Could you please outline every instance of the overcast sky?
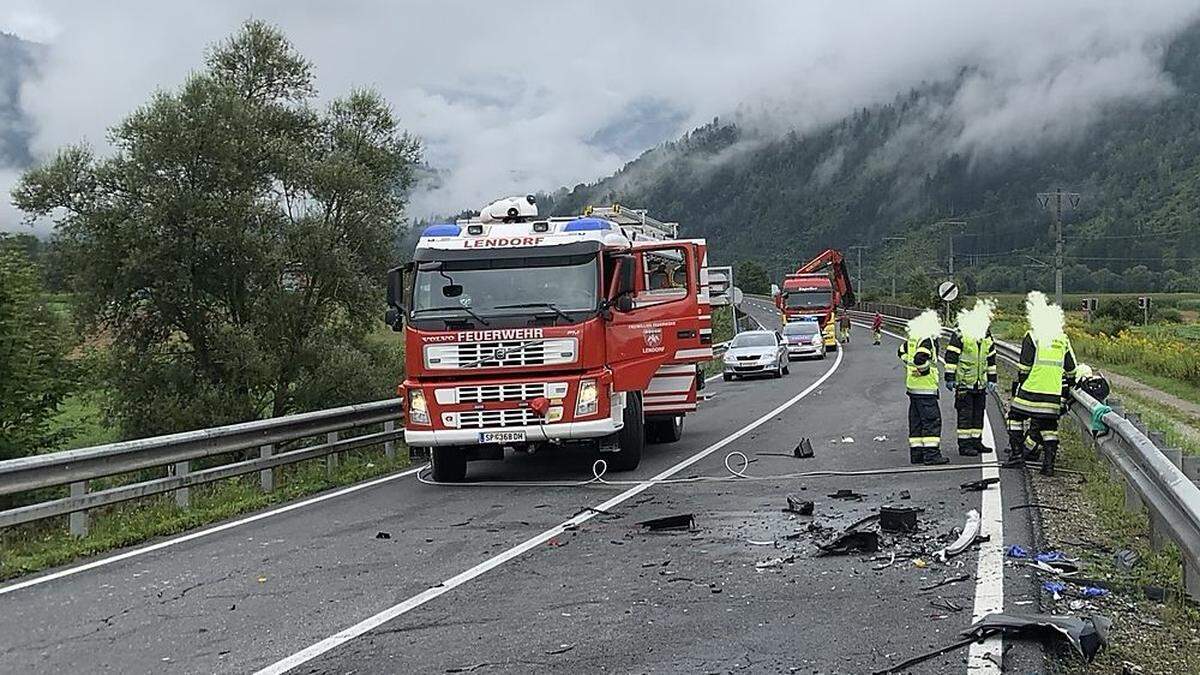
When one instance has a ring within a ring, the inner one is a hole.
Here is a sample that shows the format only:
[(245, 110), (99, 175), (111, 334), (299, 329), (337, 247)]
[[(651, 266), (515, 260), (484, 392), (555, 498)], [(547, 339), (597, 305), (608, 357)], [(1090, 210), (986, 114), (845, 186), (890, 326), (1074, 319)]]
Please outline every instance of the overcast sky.
[[(164, 0), (2, 0), (0, 29), (50, 45), (50, 59), (40, 80), (25, 84), (20, 105), (39, 127), (33, 150), (42, 157), (64, 144), (83, 140), (105, 149), (105, 131), (157, 88), (173, 88), (202, 63), (204, 49), (251, 16), (277, 23), (315, 65), (322, 98), (338, 95), (357, 85), (376, 87), (391, 102), (406, 128), (424, 139), (429, 163), (445, 174), (441, 189), (414, 196), (413, 216), (480, 206), (490, 198), (592, 181), (615, 170), (646, 148), (720, 115), (770, 130), (811, 128), (921, 83), (951, 77), (968, 66), (976, 73), (952, 106), (963, 125), (953, 142), (970, 149), (1001, 148), (1078, 131), (1107, 103), (1126, 99), (1151, 100), (1171, 95), (1171, 84), (1160, 74), (1163, 42), (1197, 16), (1200, 3), (1191, 1), (1009, 0), (966, 2), (961, 0), (725, 2), (557, 2), (426, 2), (279, 0), (172, 2)], [(0, 189), (7, 191), (14, 178), (0, 173)]]

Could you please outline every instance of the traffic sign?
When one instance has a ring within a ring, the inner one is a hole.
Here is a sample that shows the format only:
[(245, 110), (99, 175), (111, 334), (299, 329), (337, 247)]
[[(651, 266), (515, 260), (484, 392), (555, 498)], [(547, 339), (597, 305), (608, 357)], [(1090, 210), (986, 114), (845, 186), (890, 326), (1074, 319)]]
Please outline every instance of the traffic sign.
[(732, 295), (732, 302), (734, 306), (739, 306), (743, 303), (744, 297), (743, 291), (738, 287), (734, 286), (732, 290), (731, 297)]
[(952, 281), (946, 281), (939, 285), (938, 290), (939, 297), (945, 302), (951, 302), (957, 298), (959, 293), (959, 290), (956, 284)]

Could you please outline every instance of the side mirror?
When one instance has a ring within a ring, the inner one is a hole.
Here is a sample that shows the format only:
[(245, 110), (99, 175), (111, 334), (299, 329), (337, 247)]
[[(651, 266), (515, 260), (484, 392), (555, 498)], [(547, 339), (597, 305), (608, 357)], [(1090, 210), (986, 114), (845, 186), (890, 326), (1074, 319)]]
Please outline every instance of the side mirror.
[(461, 296), (464, 290), (462, 285), (456, 284), (449, 284), (444, 286), (441, 291), (444, 297), (453, 298)]
[(617, 281), (613, 305), (619, 312), (629, 312), (634, 308), (633, 297), (636, 286), (636, 266), (634, 257), (630, 255), (622, 255), (617, 260)]
[(403, 330), (403, 320), (405, 309), (403, 302), (404, 276), (405, 269), (401, 266), (388, 271), (386, 292), (388, 309), (385, 313), (384, 322), (395, 331)]

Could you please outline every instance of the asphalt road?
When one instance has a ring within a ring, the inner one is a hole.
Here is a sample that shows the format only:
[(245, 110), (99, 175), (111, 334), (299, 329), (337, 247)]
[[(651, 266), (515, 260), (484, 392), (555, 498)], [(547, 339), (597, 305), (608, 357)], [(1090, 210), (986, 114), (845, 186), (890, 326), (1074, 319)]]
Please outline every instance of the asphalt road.
[[(242, 672), (294, 666), (293, 672), (528, 672), (533, 670), (603, 672), (868, 672), (954, 640), (995, 585), (987, 570), (1003, 578), (1004, 603), (1037, 598), (1020, 572), (980, 562), (974, 549), (941, 566), (927, 554), (947, 541), (987, 493), (959, 491), (959, 483), (981, 477), (977, 459), (952, 455), (955, 471), (824, 477), (780, 477), (801, 472), (907, 468), (904, 383), (893, 344), (871, 347), (865, 330), (856, 329), (854, 341), (839, 358), (794, 363), (787, 378), (709, 383), (710, 400), (687, 423), (683, 441), (650, 447), (641, 468), (621, 480), (648, 478), (673, 470), (672, 477), (726, 476), (725, 455), (736, 450), (752, 460), (745, 473), (765, 480), (579, 487), (433, 486), (405, 477), (148, 553), (0, 595), (0, 672)], [(881, 553), (818, 557), (810, 522), (838, 530), (890, 503), (923, 507), (917, 535), (884, 535)], [(538, 454), (503, 462), (472, 463), (469, 478), (489, 481), (578, 480), (590, 477), (591, 456)], [(1030, 541), (1029, 524), (992, 505), (983, 509), (1004, 532), (983, 547)], [(646, 533), (637, 522), (680, 513), (695, 514), (694, 531)], [(912, 672), (966, 672), (970, 655), (965, 648), (917, 666)], [(816, 502), (813, 518), (782, 512), (788, 493)], [(1013, 650), (1005, 664), (1038, 670), (1039, 650)], [(1016, 472), (1004, 472), (1003, 500), (1020, 500), (1023, 484)], [(803, 437), (811, 438), (817, 456), (803, 460), (783, 456)], [(943, 399), (945, 448), (953, 447), (952, 409)], [(751, 299), (748, 310), (766, 323), (772, 310)], [(971, 578), (927, 591), (919, 588), (965, 573)], [(861, 502), (831, 499), (839, 488), (862, 494)], [(970, 672), (998, 672), (979, 653)], [(939, 610), (929, 603), (943, 598), (964, 610)], [(603, 514), (585, 510), (608, 502)]]

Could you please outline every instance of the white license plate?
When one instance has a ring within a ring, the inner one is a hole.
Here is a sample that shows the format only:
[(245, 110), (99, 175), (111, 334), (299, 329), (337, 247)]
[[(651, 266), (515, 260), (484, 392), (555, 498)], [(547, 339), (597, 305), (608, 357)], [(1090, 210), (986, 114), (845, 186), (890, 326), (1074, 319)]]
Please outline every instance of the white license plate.
[(484, 432), (479, 433), (479, 442), (483, 444), (504, 444), (525, 442), (526, 434), (524, 430), (518, 431), (506, 431)]

